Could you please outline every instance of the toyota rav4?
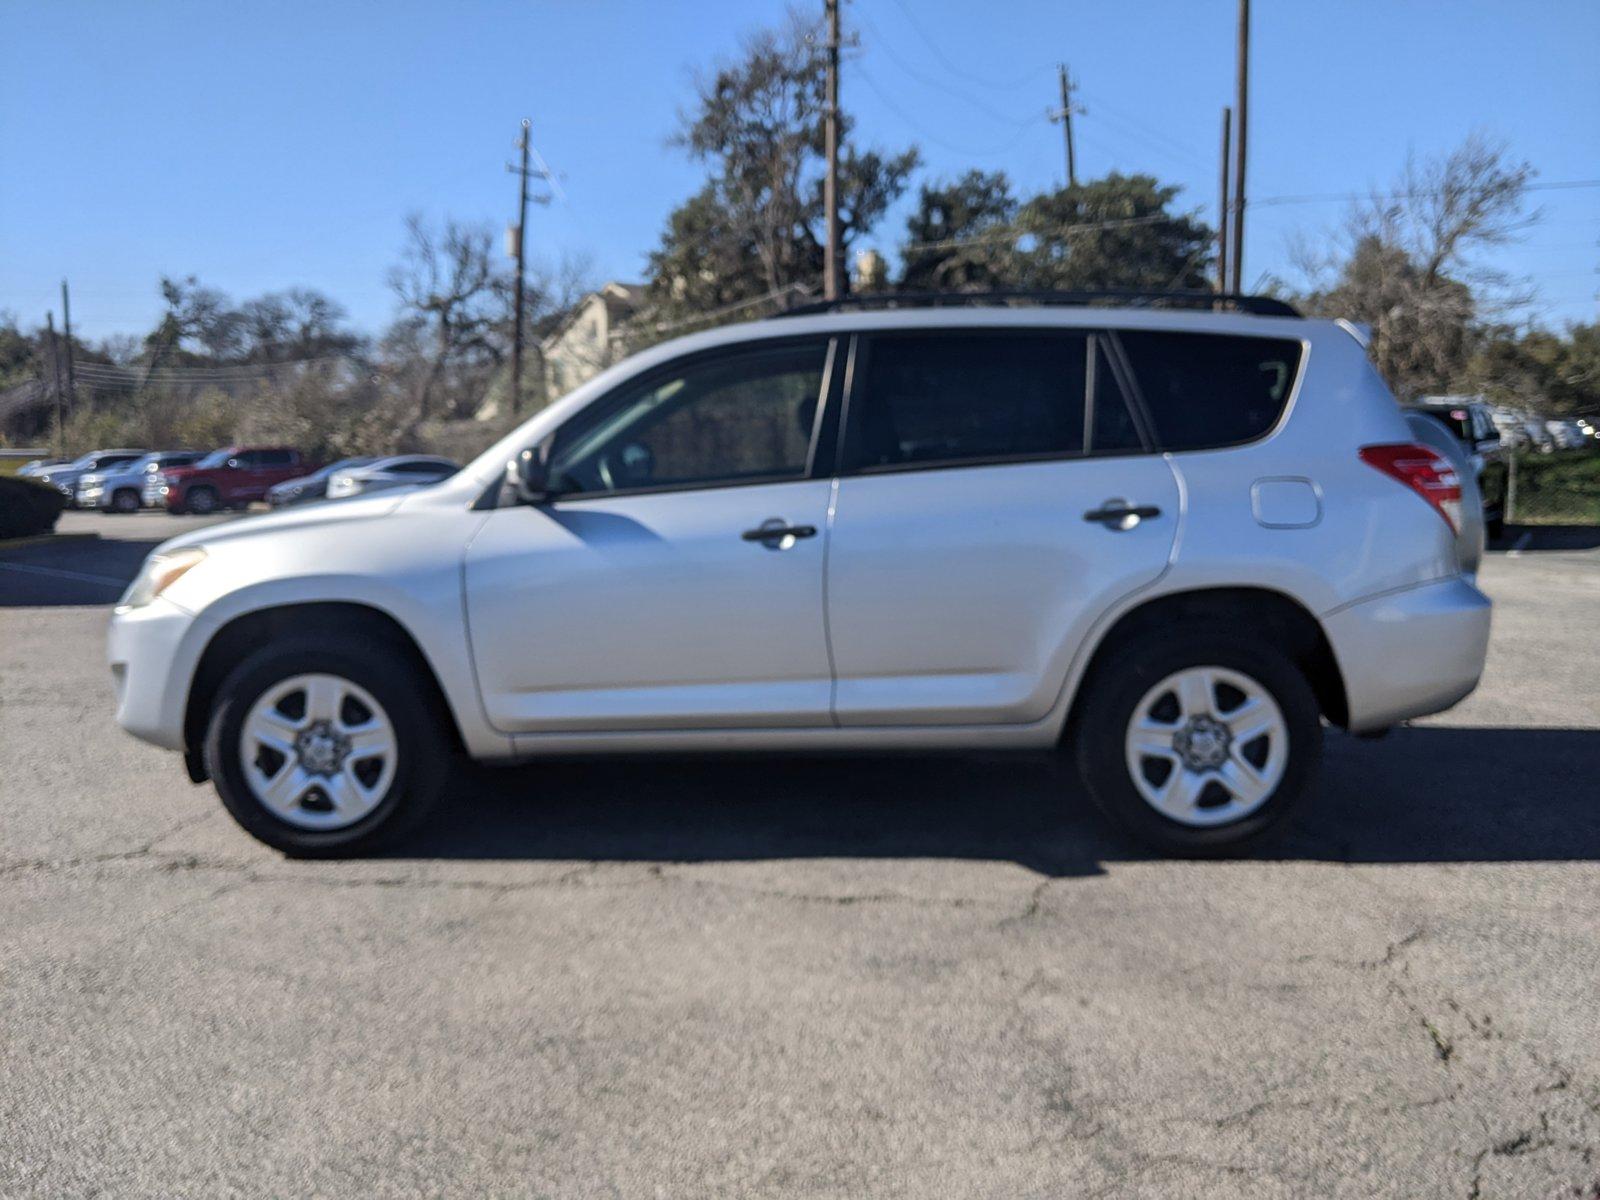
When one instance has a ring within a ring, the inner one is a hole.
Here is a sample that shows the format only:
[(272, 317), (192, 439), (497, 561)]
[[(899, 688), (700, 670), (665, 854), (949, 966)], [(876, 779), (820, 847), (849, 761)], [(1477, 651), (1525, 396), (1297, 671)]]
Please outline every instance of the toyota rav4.
[(136, 736), (185, 754), (192, 779), (211, 779), (231, 815), (256, 838), (293, 855), (351, 854), (418, 821), (439, 794), (456, 755), (487, 761), (659, 751), (1057, 751), (1073, 760), (1098, 806), (1133, 834), (1165, 850), (1202, 855), (1246, 847), (1280, 823), (1309, 785), (1326, 722), (1361, 734), (1452, 706), (1476, 686), (1485, 658), (1491, 605), (1456, 559), (1461, 483), (1449, 460), (1417, 442), (1353, 329), (1258, 299), (1112, 308), (1059, 302), (950, 307), (865, 304), (729, 327), (657, 346), (614, 366), (527, 422), (441, 485), (201, 528), (160, 546), (120, 600), (109, 634), (120, 724)]

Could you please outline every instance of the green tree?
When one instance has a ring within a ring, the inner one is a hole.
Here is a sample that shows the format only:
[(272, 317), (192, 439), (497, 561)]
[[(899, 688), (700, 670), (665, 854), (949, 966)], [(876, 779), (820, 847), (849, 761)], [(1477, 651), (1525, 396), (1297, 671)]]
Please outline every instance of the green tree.
[[(710, 171), (706, 186), (670, 214), (659, 248), (650, 255), (648, 296), (654, 306), (667, 314), (700, 312), (778, 292), (793, 285), (815, 288), (823, 271), (826, 238), (823, 205), (825, 64), (822, 48), (808, 27), (795, 18), (781, 31), (763, 31), (748, 40), (741, 57), (700, 82), (694, 107), (675, 141)], [(871, 229), (905, 188), (919, 157), (915, 147), (896, 153), (850, 147), (841, 154), (839, 208), (845, 248)], [(841, 132), (847, 136), (852, 124), (844, 119)]]
[(1133, 289), (1162, 290), (1207, 288), (1214, 232), (1192, 214), (1173, 213), (1171, 207), (1181, 189), (1161, 184), (1151, 176), (1113, 173), (1101, 179), (1037, 196), (1023, 205), (1013, 225), (1017, 233), (1016, 280), (1021, 287), (1047, 289)]
[(1018, 206), (1005, 173), (972, 170), (953, 182), (921, 186), (917, 210), (907, 219), (908, 240), (902, 250), (901, 289), (909, 291), (949, 291), (982, 290), (1011, 286), (1016, 278), (1014, 221)]

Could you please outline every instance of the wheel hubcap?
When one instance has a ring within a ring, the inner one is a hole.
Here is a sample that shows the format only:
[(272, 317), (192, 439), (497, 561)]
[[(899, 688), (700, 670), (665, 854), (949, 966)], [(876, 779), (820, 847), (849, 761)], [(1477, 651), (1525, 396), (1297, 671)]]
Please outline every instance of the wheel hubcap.
[(257, 699), (246, 716), (240, 736), (240, 755), (245, 778), (255, 798), (278, 818), (304, 829), (329, 830), (345, 827), (367, 816), (385, 796), (395, 776), (399, 742), (385, 710), (367, 690), (339, 676), (318, 673), (293, 676), (272, 686)]
[(1244, 673), (1221, 667), (1192, 667), (1172, 674), (1149, 690), (1135, 708), (1126, 737), (1126, 759), (1132, 780), (1143, 799), (1164, 816), (1189, 826), (1208, 827), (1242, 819), (1266, 803), (1282, 780), (1287, 767), (1289, 751), (1287, 725), (1277, 701), (1263, 685)]

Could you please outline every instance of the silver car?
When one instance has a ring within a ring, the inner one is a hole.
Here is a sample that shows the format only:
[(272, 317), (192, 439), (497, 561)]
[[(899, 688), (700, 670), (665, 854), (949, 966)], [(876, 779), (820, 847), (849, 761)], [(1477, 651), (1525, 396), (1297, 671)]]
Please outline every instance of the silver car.
[(95, 508), (123, 514), (135, 512), (149, 502), (147, 495), (149, 486), (163, 468), (188, 465), (204, 456), (201, 451), (157, 451), (112, 468), (93, 471), (82, 476), (78, 479), (75, 501), (78, 508)]
[(90, 452), (73, 461), (40, 469), (32, 478), (56, 488), (66, 499), (68, 507), (75, 507), (77, 502), (77, 486), (81, 477), (90, 473), (107, 471), (127, 464), (145, 455), (147, 451), (140, 449), (107, 449)]
[(1349, 325), (1300, 318), (1277, 300), (1216, 301), (1175, 296), (1121, 309), (1070, 296), (948, 308), (901, 296), (713, 330), (652, 347), (589, 380), (441, 483), (193, 530), (158, 548), (120, 602), (108, 638), (120, 723), (136, 736), (184, 754), (193, 779), (212, 778), (225, 808), (252, 836), (293, 855), (341, 855), (364, 849), (417, 823), (443, 789), (455, 754), (486, 762), (665, 751), (1055, 751), (1074, 766), (1088, 793), (1124, 830), (1165, 851), (1205, 856), (1249, 847), (1281, 824), (1308, 791), (1326, 722), (1362, 733), (1451, 707), (1476, 687), (1487, 651), (1491, 604), (1462, 566), (1463, 479), (1452, 457), (1418, 441)]
[(459, 464), (445, 458), (426, 455), (402, 455), (381, 459), (370, 463), (336, 471), (328, 477), (326, 499), (339, 499), (380, 491), (421, 486), (438, 482), (454, 474), (461, 469)]

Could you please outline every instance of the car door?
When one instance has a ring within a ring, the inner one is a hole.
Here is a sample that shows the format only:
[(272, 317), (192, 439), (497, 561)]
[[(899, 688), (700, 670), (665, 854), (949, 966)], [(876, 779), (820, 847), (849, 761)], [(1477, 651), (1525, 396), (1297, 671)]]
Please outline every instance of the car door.
[(240, 451), (230, 457), (214, 475), (217, 490), (225, 506), (247, 501), (258, 467), (258, 451)]
[(623, 385), (572, 417), (547, 445), (553, 498), (544, 504), (496, 507), (472, 541), (465, 560), (466, 600), (474, 658), (487, 715), (496, 728), (512, 733), (827, 726), (831, 685), (822, 600), (825, 531), (831, 483), (815, 452), (833, 406), (825, 402), (834, 348), (823, 339), (783, 339), (680, 359)]
[(836, 674), (835, 716), (840, 725), (1023, 724), (1044, 718), (1061, 691), (1073, 653), (1093, 624), (1116, 600), (1154, 581), (1168, 562), (1179, 520), (1179, 488), (1168, 464), (1146, 451), (1142, 419), (1125, 399), (1106, 339), (1080, 330), (959, 330), (863, 336), (855, 347), (828, 564), (828, 612)]

